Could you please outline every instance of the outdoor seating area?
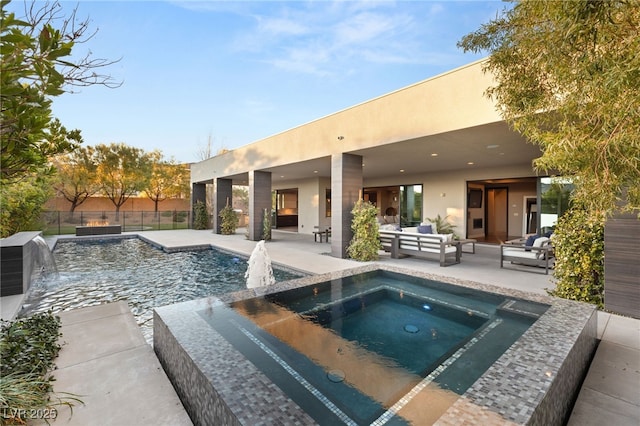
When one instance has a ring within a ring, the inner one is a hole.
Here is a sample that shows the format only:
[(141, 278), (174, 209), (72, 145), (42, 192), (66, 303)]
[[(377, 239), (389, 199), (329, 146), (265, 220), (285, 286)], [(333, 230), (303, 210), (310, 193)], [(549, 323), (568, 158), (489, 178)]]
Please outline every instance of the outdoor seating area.
[(322, 230), (321, 231), (319, 227), (315, 227), (316, 229), (313, 233), (314, 237), (314, 241), (322, 243), (323, 241), (328, 243), (331, 236), (331, 227), (328, 227)]
[(550, 237), (538, 237), (532, 236), (526, 239), (522, 239), (508, 242), (500, 245), (500, 267), (503, 268), (505, 262), (509, 262), (514, 265), (520, 265), (544, 268), (544, 273), (548, 274), (550, 269), (554, 264), (554, 252)]
[(407, 256), (412, 256), (424, 258), (436, 258), (440, 261), (440, 266), (448, 266), (460, 263), (461, 257), (461, 246), (460, 242), (452, 239), (450, 235), (430, 234), (424, 234), (416, 232), (396, 231), (380, 230), (380, 240), (384, 250), (390, 253), (392, 258), (398, 258), (402, 255)]

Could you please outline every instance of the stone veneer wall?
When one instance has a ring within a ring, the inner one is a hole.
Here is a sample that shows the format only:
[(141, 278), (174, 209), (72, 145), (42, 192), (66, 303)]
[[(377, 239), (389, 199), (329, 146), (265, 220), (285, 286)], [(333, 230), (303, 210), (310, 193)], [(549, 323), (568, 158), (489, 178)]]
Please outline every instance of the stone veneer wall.
[(315, 424), (312, 419), (258, 369), (200, 317), (196, 312), (205, 309), (215, 309), (210, 298), (157, 308), (163, 315), (154, 310), (154, 349), (163, 367), (195, 425), (231, 425)]
[(596, 336), (597, 332), (597, 312), (595, 311), (571, 348), (567, 348), (568, 352), (563, 364), (551, 384), (543, 399), (536, 409), (528, 423), (534, 425), (566, 424), (575, 400), (566, 397), (570, 395), (577, 395), (593, 357), (597, 344)]
[(204, 374), (200, 371), (194, 361), (186, 352), (158, 315), (154, 311), (154, 348), (160, 362), (168, 376), (193, 423), (199, 425), (223, 424), (233, 426), (240, 426), (239, 422), (215, 390)]

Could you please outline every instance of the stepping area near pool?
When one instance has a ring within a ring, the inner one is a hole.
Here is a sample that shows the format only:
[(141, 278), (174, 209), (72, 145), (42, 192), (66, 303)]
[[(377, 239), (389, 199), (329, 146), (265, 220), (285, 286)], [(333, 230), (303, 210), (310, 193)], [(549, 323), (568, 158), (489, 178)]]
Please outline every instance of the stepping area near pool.
[[(57, 390), (80, 394), (86, 405), (74, 407), (72, 419), (63, 412), (53, 424), (127, 424), (127, 418), (138, 424), (191, 424), (151, 348), (145, 344), (127, 309), (121, 306), (104, 305), (61, 314), (65, 345), (62, 349), (55, 374)], [(623, 425), (640, 423), (640, 399), (637, 390), (640, 386), (640, 321), (598, 312), (598, 338), (602, 340), (568, 424), (575, 425), (610, 423)], [(418, 259), (391, 259), (384, 256), (379, 263), (434, 274), (445, 274), (454, 279), (467, 280), (528, 291), (542, 296), (551, 284), (549, 277), (512, 270), (500, 270), (498, 248), (477, 244), (476, 254), (463, 254), (465, 262), (443, 271), (437, 263)], [(273, 261), (315, 274), (345, 270), (363, 264), (326, 255), (329, 250), (328, 244), (314, 244), (312, 236), (274, 231), (274, 241), (266, 246)], [(214, 235), (209, 231), (174, 231), (142, 232), (141, 236), (152, 243), (171, 249), (183, 249), (192, 246), (212, 244), (219, 247), (248, 255), (256, 243), (245, 239), (241, 229), (235, 236)], [(467, 419), (470, 424), (485, 424), (487, 419)], [(91, 327), (96, 327), (104, 332), (94, 332)], [(2, 313), (7, 313), (3, 299)], [(451, 424), (442, 418), (441, 424)], [(109, 314), (103, 314), (110, 309), (115, 309)]]

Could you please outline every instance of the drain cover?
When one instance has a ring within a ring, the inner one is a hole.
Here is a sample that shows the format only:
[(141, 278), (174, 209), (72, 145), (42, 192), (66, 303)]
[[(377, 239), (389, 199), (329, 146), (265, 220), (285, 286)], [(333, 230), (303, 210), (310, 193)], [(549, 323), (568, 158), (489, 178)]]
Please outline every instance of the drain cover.
[(336, 370), (332, 370), (327, 373), (327, 377), (329, 381), (336, 383), (342, 382), (345, 378), (345, 374), (342, 370), (334, 369)]
[(408, 324), (404, 326), (404, 330), (409, 333), (417, 333), (419, 330), (420, 329), (416, 326), (411, 324)]

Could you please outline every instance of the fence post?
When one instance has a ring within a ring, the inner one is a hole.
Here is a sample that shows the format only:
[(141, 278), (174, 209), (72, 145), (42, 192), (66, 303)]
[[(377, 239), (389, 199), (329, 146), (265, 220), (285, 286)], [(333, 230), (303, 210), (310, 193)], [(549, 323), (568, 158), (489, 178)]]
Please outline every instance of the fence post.
[(144, 211), (139, 212), (141, 213), (141, 229), (139, 230), (143, 231), (144, 229)]
[(57, 215), (58, 229), (58, 235), (61, 235), (61, 218), (60, 211), (57, 211)]

